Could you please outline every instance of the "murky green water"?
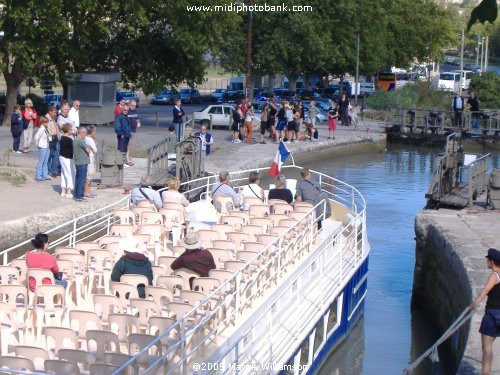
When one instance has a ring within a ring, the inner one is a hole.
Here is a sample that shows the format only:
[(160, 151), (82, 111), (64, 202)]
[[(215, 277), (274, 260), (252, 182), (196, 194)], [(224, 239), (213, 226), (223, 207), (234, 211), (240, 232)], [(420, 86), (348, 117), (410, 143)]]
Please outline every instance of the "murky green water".
[[(377, 153), (366, 153), (354, 155), (328, 158), (305, 165), (347, 182), (358, 188), (365, 197), (367, 204), (368, 235), (371, 247), (368, 283), (368, 293), (366, 298), (364, 318), (353, 334), (329, 359), (321, 373), (342, 375), (353, 374), (386, 375), (400, 374), (410, 361), (416, 358), (432, 344), (436, 337), (436, 332), (426, 319), (417, 311), (412, 311), (410, 306), (413, 278), (415, 243), (414, 238), (414, 217), (425, 205), (425, 194), (430, 184), (440, 150), (406, 147), (393, 147), (385, 152)], [(427, 364), (422, 365), (416, 375), (446, 374), (446, 364)], [(498, 153), (494, 162), (497, 168), (500, 164)]]

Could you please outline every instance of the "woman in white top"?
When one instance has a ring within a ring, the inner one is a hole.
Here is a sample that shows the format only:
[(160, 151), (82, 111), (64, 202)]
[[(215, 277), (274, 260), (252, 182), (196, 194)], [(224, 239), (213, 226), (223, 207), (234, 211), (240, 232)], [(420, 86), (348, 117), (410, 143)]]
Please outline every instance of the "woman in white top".
[(42, 117), (40, 121), (40, 126), (38, 130), (35, 135), (34, 140), (39, 152), (39, 158), (36, 170), (35, 180), (38, 181), (49, 180), (53, 178), (48, 175), (48, 161), (50, 153), (49, 147), (49, 143), (51, 139), (50, 133), (47, 128), (48, 123), (48, 119), (46, 117)]
[(89, 156), (90, 161), (87, 168), (87, 175), (86, 184), (84, 189), (84, 193), (85, 197), (92, 198), (96, 197), (96, 195), (91, 193), (91, 187), (93, 176), (95, 172), (95, 156), (97, 153), (96, 140), (95, 142), (96, 136), (96, 127), (93, 125), (89, 125), (87, 128), (87, 135), (85, 139), (85, 143), (90, 147), (90, 151)]
[(188, 201), (183, 194), (179, 193), (180, 184), (180, 180), (176, 177), (171, 177), (167, 182), (168, 191), (162, 192), (162, 199), (163, 203), (177, 203), (181, 204), (185, 207), (189, 205), (189, 201)]
[(241, 191), (241, 194), (245, 197), (259, 198), (260, 199), (264, 202), (265, 197), (264, 192), (264, 191), (259, 185), (259, 184), (261, 180), (261, 176), (259, 172), (253, 171), (249, 173), (249, 184), (244, 186)]

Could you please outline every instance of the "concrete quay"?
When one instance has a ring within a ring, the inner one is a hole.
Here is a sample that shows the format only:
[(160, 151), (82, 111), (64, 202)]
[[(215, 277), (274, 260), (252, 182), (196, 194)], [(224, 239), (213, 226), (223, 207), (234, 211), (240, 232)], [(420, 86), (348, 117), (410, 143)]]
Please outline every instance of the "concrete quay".
[[(415, 223), (416, 241), (416, 259), (413, 288), (412, 305), (425, 313), (429, 319), (437, 328), (440, 335), (445, 332), (464, 310), (482, 290), (490, 272), (486, 265), (485, 257), (487, 249), (491, 247), (500, 248), (500, 211), (486, 210), (474, 205), (473, 208), (457, 211), (444, 209), (436, 210), (423, 210), (417, 215)], [(440, 357), (445, 359), (455, 374), (481, 374), (481, 336), (478, 331), (484, 311), (485, 299), (481, 306), (473, 316), (470, 322), (466, 324), (439, 349)], [(493, 366), (491, 374), (500, 374), (500, 344), (497, 339), (494, 344)]]
[[(11, 149), (11, 140), (10, 131), (0, 128), (0, 175), (7, 173), (25, 176), (26, 182), (16, 187), (4, 178), (0, 178), (0, 187), (4, 197), (0, 202), (0, 251), (30, 238), (39, 231), (44, 231), (77, 217), (104, 207), (124, 197), (125, 188), (131, 188), (139, 183), (140, 179), (147, 171), (147, 160), (145, 156), (145, 150), (166, 135), (166, 129), (148, 126), (144, 126), (138, 131), (134, 150), (132, 154), (135, 165), (124, 170), (124, 182), (122, 187), (109, 189), (92, 188), (97, 197), (80, 203), (59, 196), (60, 177), (50, 181), (35, 182), (33, 178), (38, 156), (37, 150), (30, 154), (12, 154)], [(366, 147), (375, 146), (384, 149), (386, 137), (380, 123), (365, 120), (357, 129), (339, 127), (335, 140), (327, 140), (326, 124), (318, 124), (320, 138), (318, 142), (307, 142), (291, 143), (287, 145), (297, 163), (304, 158), (318, 157), (320, 153), (333, 153), (337, 152), (350, 153), (362, 152)], [(213, 152), (207, 164), (207, 171), (216, 173), (223, 168), (232, 171), (259, 167), (270, 166), (277, 150), (277, 145), (266, 140), (267, 144), (234, 144), (230, 142), (231, 134), (230, 130), (210, 130), (215, 139)], [(117, 142), (113, 127), (99, 127), (97, 131), (98, 145), (103, 140), (107, 142)], [(254, 131), (254, 141), (259, 141), (259, 130)]]

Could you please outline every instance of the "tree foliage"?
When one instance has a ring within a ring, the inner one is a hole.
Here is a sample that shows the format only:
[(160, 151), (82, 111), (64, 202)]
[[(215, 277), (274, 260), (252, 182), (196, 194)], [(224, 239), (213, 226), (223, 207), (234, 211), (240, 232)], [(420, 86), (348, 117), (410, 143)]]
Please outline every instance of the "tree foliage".
[(475, 92), (477, 96), (481, 103), (481, 108), (493, 108), (495, 109), (500, 107), (500, 97), (497, 95), (500, 91), (500, 76), (494, 72), (484, 72), (481, 76), (477, 75), (473, 75), (470, 85), (470, 90)]

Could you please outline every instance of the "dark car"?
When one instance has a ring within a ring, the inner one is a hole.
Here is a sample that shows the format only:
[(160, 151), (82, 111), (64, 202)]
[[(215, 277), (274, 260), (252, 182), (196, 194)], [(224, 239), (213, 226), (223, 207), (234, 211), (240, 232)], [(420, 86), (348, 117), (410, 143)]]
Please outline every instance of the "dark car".
[(139, 104), (139, 97), (136, 92), (130, 91), (117, 91), (116, 94), (115, 101), (117, 105), (122, 99), (123, 99), (128, 102), (131, 100), (135, 100), (137, 103), (137, 107)]
[(193, 103), (197, 103), (199, 104), (201, 99), (201, 95), (198, 90), (194, 89), (184, 88), (186, 89), (181, 89), (179, 93), (180, 99), (182, 103), (188, 103), (192, 104)]
[(179, 96), (177, 90), (173, 89), (166, 89), (154, 95), (151, 100), (151, 104), (173, 104), (175, 98)]
[(217, 102), (217, 101), (223, 94), (223, 93), (227, 91), (227, 89), (220, 88), (218, 89), (217, 89), (212, 93), (211, 98), (212, 102)]
[(294, 99), (311, 100), (312, 100), (318, 96), (319, 95), (315, 94), (313, 90), (309, 90), (304, 88), (299, 88), (301, 89), (297, 89), (295, 93)]
[(320, 96), (323, 98), (328, 98), (334, 101), (334, 102), (338, 102), (341, 96), (340, 90), (339, 87), (330, 87), (322, 89), (321, 94)]
[(274, 96), (282, 100), (284, 99), (291, 100), (294, 98), (294, 91), (291, 91), (287, 89), (283, 89), (279, 88), (277, 89), (273, 89)]
[(259, 101), (266, 101), (272, 98), (274, 98), (275, 94), (271, 91), (266, 90), (264, 91), (260, 91), (255, 95), (254, 96), (255, 99)]
[(241, 91), (228, 91), (224, 93), (223, 93), (219, 99), (216, 101), (219, 103), (237, 103), (244, 99), (245, 97), (244, 93)]

